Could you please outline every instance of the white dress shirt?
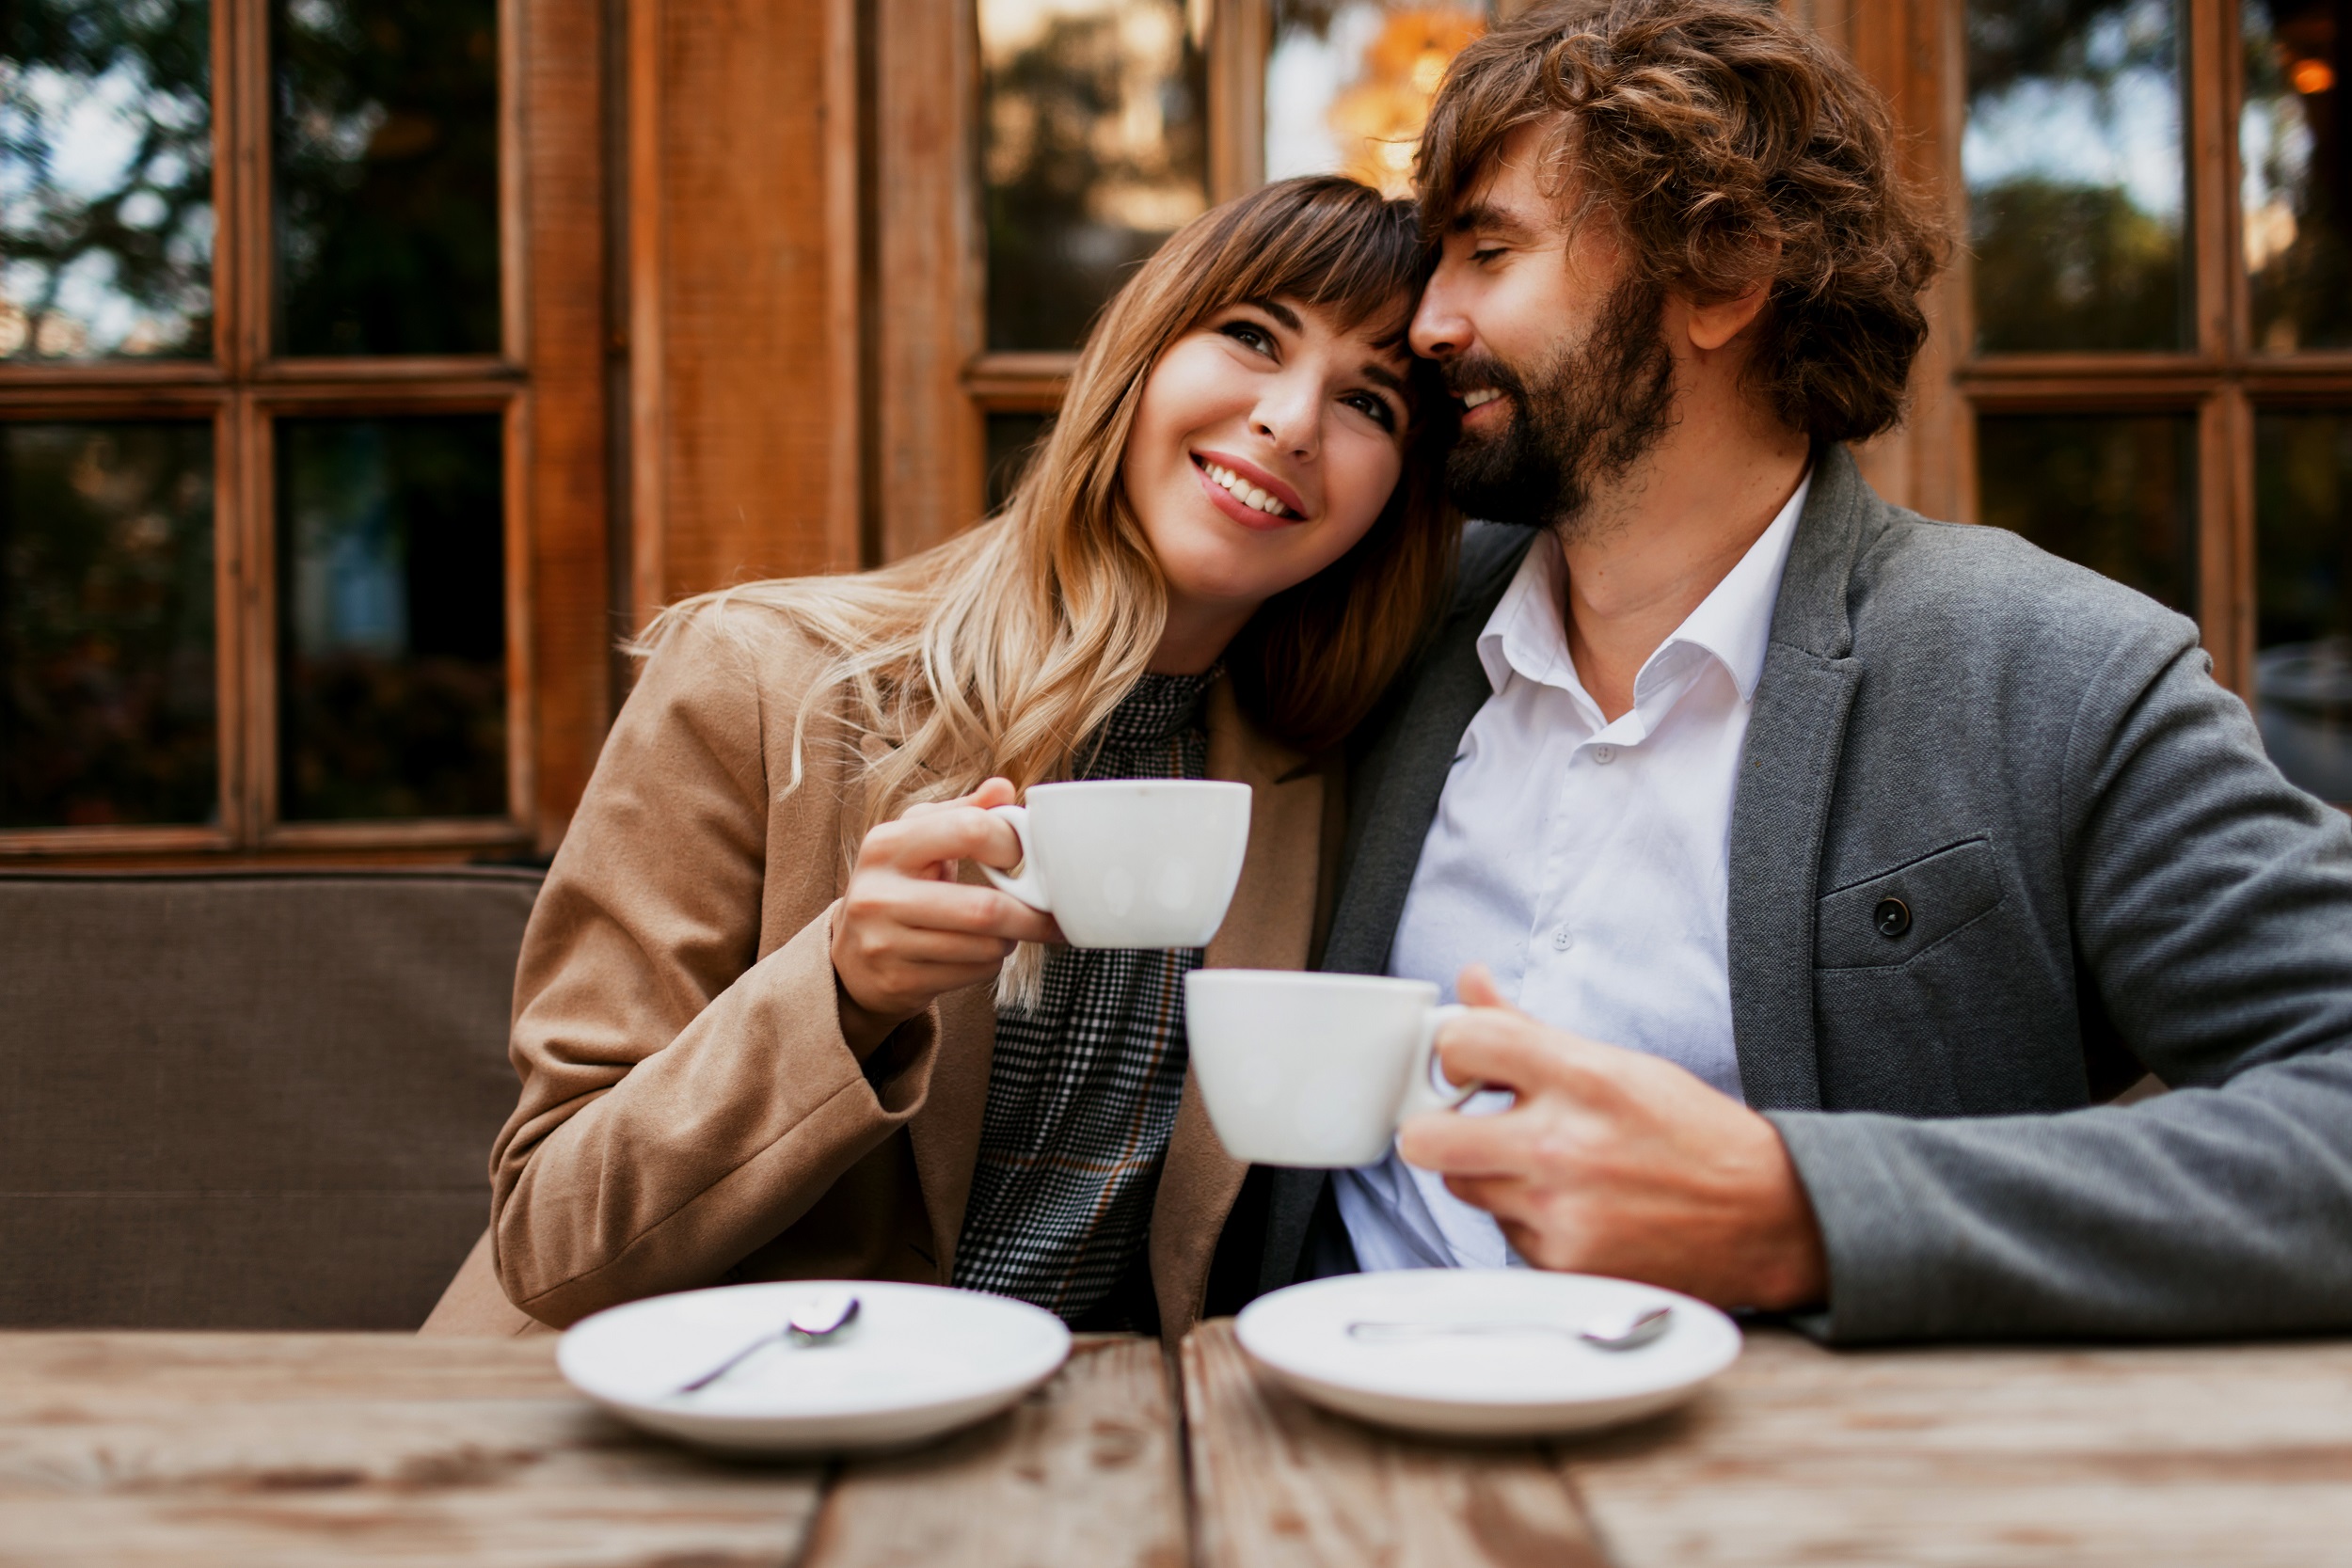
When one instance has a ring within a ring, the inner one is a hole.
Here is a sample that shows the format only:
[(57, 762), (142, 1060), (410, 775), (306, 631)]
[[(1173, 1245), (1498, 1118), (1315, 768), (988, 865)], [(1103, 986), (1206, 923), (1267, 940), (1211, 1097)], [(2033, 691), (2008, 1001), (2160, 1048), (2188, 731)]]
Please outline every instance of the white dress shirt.
[[(1463, 736), (1399, 920), (1389, 973), (1435, 982), (1449, 1001), (1464, 964), (1487, 964), (1502, 996), (1538, 1019), (1583, 1037), (1666, 1057), (1734, 1098), (1741, 1095), (1733, 1035), (1726, 951), (1729, 826), (1753, 695), (1765, 660), (1773, 607), (1810, 474), (1760, 537), (1637, 673), (1632, 708), (1610, 722), (1581, 685), (1566, 645), (1565, 560), (1549, 537), (1533, 547), (1481, 633), (1477, 651), (1494, 689)], [(1381, 1164), (1334, 1174), (1338, 1206), (1363, 1270), (1518, 1263), (1490, 1216), (1453, 1196), (1436, 1175), (1406, 1165), (1393, 1150)], [(1471, 1101), (1470, 1115), (1502, 1109), (1509, 1100), (1499, 1092)]]

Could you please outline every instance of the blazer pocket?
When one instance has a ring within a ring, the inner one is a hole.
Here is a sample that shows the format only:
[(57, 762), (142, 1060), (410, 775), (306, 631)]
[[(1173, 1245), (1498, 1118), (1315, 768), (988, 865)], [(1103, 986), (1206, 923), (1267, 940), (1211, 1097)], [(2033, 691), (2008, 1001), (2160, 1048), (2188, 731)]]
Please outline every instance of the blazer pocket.
[(2002, 902), (2000, 877), (1990, 840), (1980, 837), (1951, 845), (1820, 898), (1817, 912), (1816, 966), (1825, 970), (1885, 968), (1904, 964), (1991, 911)]

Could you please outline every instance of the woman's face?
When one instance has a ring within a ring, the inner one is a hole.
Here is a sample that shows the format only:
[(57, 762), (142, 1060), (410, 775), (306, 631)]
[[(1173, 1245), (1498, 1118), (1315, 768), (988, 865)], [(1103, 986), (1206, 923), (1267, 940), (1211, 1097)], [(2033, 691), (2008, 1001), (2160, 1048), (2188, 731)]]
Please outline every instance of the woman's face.
[(1122, 460), (1124, 492), (1160, 563), (1169, 594), (1169, 630), (1155, 668), (1206, 667), (1262, 602), (1324, 570), (1360, 540), (1384, 509), (1401, 474), (1408, 420), (1406, 348), (1375, 344), (1405, 305), (1343, 332), (1316, 309), (1278, 298), (1223, 308), (1170, 345), (1150, 374)]

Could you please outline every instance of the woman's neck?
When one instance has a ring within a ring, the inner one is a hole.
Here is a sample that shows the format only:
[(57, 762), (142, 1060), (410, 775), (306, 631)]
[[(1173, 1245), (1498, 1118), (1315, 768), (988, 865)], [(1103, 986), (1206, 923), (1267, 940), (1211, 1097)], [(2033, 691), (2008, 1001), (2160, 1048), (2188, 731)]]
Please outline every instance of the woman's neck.
[(1199, 674), (1212, 668), (1256, 610), (1257, 605), (1206, 604), (1182, 601), (1171, 596), (1162, 636), (1147, 666), (1149, 673), (1166, 674)]

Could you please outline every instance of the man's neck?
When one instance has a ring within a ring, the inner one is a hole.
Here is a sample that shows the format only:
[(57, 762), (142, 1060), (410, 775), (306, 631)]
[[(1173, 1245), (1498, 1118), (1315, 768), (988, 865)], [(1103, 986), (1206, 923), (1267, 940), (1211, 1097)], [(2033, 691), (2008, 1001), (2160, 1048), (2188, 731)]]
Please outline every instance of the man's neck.
[(1725, 432), (1717, 421), (1687, 421), (1674, 429), (1620, 481), (1596, 493), (1586, 515), (1562, 547), (1566, 565), (1565, 632), (1580, 681), (1610, 721), (1632, 708), (1635, 679), (1645, 662), (1725, 578), (1770, 526), (1804, 477), (1809, 448), (1802, 434), (1783, 430)]

